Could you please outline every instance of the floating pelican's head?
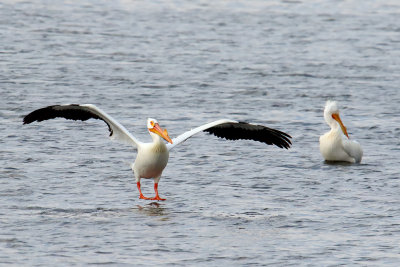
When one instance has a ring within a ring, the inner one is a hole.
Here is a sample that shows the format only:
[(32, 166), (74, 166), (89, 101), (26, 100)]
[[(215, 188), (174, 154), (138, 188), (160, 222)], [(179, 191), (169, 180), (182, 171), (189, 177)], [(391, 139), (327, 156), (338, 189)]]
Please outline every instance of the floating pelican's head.
[(164, 139), (168, 142), (172, 144), (172, 141), (168, 134), (167, 130), (160, 127), (158, 121), (154, 119), (150, 118), (148, 118), (147, 125), (149, 131), (158, 135)]
[(342, 130), (343, 134), (344, 134), (349, 138), (346, 127), (343, 124), (339, 115), (339, 110), (337, 104), (337, 102), (335, 101), (328, 100), (326, 103), (324, 111), (324, 117), (326, 122), (332, 127), (333, 124), (337, 122), (340, 126)]

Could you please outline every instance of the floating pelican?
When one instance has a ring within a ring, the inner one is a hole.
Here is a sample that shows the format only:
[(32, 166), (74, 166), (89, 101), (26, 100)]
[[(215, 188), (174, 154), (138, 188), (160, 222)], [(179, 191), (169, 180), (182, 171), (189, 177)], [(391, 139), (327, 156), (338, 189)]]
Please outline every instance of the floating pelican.
[(327, 101), (325, 106), (324, 113), (324, 117), (326, 122), (331, 128), (331, 130), (320, 137), (320, 151), (322, 155), (326, 161), (340, 161), (353, 163), (357, 163), (361, 162), (363, 154), (362, 148), (358, 142), (350, 140), (346, 128), (343, 124), (340, 118), (339, 114), (339, 110), (336, 101)]
[[(153, 142), (149, 143), (143, 143), (129, 133), (127, 129), (102, 110), (94, 105), (90, 104), (70, 104), (66, 105), (55, 105), (35, 110), (23, 118), (23, 123), (28, 124), (37, 121), (41, 121), (61, 117), (68, 119), (85, 121), (92, 118), (103, 120), (108, 126), (110, 133), (110, 138), (131, 145), (137, 149), (137, 156), (135, 161), (131, 166), (135, 176), (140, 199), (161, 200), (166, 200), (159, 196), (158, 189), (158, 185), (162, 172), (167, 164), (169, 156), (169, 151), (177, 145), (183, 142), (197, 133), (203, 131), (231, 140), (246, 139), (253, 140), (287, 149), (291, 146), (290, 136), (283, 132), (260, 125), (256, 125), (243, 122), (238, 122), (233, 120), (223, 119), (208, 123), (186, 132), (171, 140), (166, 130), (161, 128), (157, 120), (149, 118), (147, 121), (147, 127)], [(144, 197), (141, 191), (140, 178), (154, 178), (154, 185), (155, 197), (151, 198)], [(164, 139), (169, 143), (165, 144), (162, 139)]]

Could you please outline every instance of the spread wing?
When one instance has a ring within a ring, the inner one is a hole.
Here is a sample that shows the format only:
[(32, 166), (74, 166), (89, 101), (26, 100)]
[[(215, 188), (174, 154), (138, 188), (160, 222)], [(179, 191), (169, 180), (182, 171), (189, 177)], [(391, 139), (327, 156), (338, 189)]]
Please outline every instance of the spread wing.
[(132, 145), (136, 148), (141, 142), (137, 140), (134, 136), (130, 134), (128, 130), (104, 111), (94, 105), (90, 104), (68, 104), (66, 105), (54, 105), (38, 109), (25, 116), (23, 120), (23, 124), (29, 124), (35, 121), (39, 121), (38, 122), (51, 119), (58, 118), (58, 117), (73, 120), (78, 120), (85, 121), (89, 119), (98, 119), (104, 121), (107, 125), (110, 132), (110, 138), (117, 140), (123, 143)]
[(291, 136), (281, 131), (264, 126), (252, 124), (244, 122), (239, 122), (232, 120), (225, 119), (221, 119), (210, 123), (205, 124), (182, 134), (172, 140), (174, 144), (167, 144), (168, 149), (170, 150), (177, 145), (184, 142), (189, 138), (198, 133), (204, 131), (213, 134), (218, 137), (224, 138), (230, 140), (235, 140), (244, 139), (257, 141), (271, 145), (275, 145), (279, 147), (288, 149), (291, 144), (290, 140)]

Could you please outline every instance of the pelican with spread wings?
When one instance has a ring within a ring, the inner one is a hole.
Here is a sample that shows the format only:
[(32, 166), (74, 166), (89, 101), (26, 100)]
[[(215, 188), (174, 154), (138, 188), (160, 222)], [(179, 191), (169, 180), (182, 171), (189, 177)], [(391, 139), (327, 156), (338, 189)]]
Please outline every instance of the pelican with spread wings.
[[(137, 149), (137, 156), (135, 161), (131, 166), (135, 176), (140, 199), (159, 200), (166, 200), (158, 195), (158, 184), (163, 171), (167, 164), (169, 157), (169, 153), (172, 148), (198, 133), (204, 131), (229, 140), (234, 140), (245, 139), (257, 141), (270, 145), (275, 145), (279, 147), (288, 149), (291, 144), (290, 140), (291, 136), (283, 132), (265, 126), (253, 124), (226, 119), (217, 120), (203, 125), (186, 132), (173, 139), (169, 137), (167, 130), (161, 128), (157, 120), (149, 118), (147, 121), (147, 128), (152, 139), (152, 143), (145, 143), (140, 141), (135, 137), (123, 126), (104, 111), (92, 104), (69, 104), (65, 105), (54, 105), (38, 109), (25, 116), (23, 120), (23, 124), (29, 124), (35, 121), (42, 121), (61, 117), (67, 119), (84, 121), (90, 119), (96, 119), (103, 120), (108, 126), (110, 133), (110, 138), (129, 144)], [(144, 196), (141, 191), (141, 178), (150, 178), (154, 179), (154, 185), (155, 197), (149, 198)], [(167, 145), (164, 140), (168, 142)]]

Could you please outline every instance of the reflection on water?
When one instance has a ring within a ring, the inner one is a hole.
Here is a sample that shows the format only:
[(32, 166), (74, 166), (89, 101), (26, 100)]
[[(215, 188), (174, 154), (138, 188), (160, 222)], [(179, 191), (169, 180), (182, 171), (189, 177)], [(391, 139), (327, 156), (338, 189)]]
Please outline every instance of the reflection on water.
[[(324, 160), (324, 162), (323, 160), (324, 164), (328, 165), (337, 166), (349, 166), (353, 165), (353, 163), (347, 162), (334, 161), (330, 161)], [(361, 162), (360, 164), (362, 164)]]
[[(157, 202), (151, 202), (151, 203), (144, 205), (137, 205), (137, 210), (138, 210), (140, 214), (144, 214), (148, 216), (165, 216), (169, 215), (166, 208), (163, 207), (163, 204), (161, 204)], [(166, 217), (162, 219), (164, 220), (168, 220), (168, 218)]]

